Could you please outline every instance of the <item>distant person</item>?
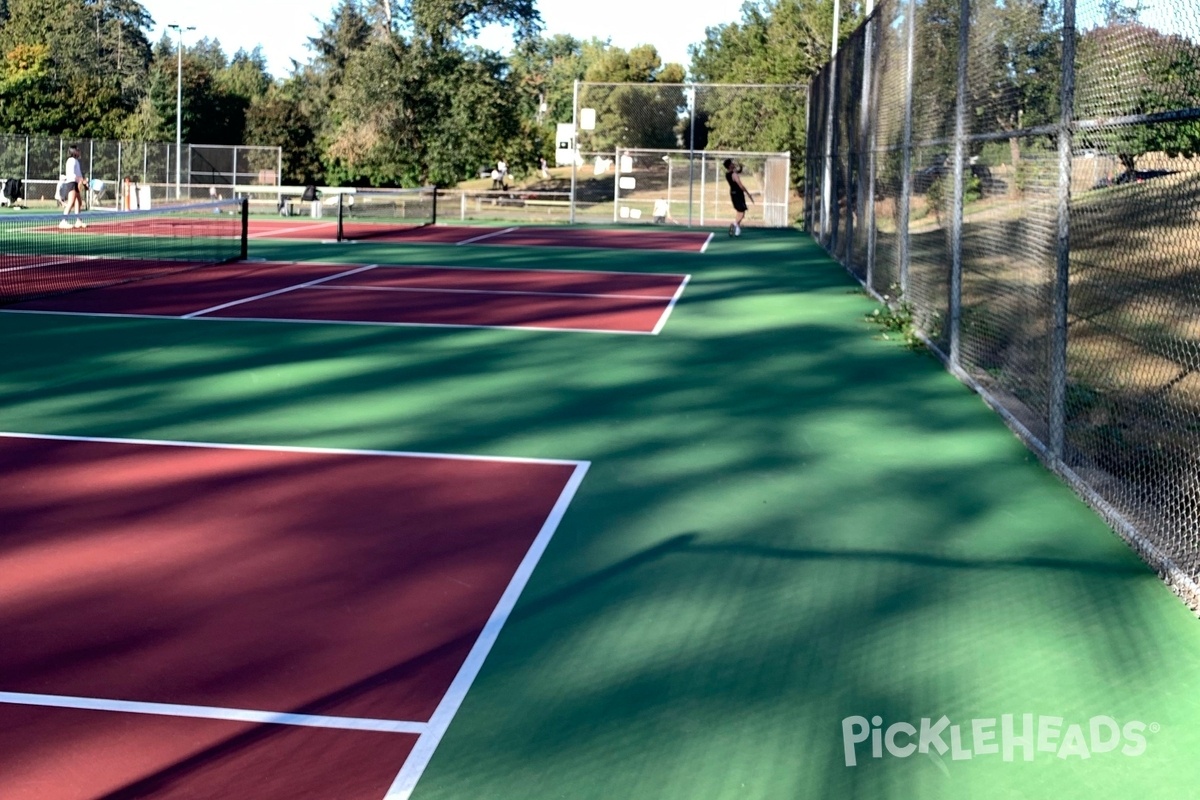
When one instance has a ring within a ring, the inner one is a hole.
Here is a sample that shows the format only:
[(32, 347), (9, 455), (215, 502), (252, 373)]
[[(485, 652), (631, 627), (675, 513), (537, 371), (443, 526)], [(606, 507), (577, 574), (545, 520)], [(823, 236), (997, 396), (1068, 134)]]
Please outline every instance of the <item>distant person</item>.
[(508, 171), (508, 166), (504, 158), (497, 161), (497, 169), (500, 175), (501, 188), (507, 188), (505, 187)]
[[(59, 189), (59, 193), (64, 199), (63, 219), (59, 224), (60, 229), (81, 228), (87, 227), (80, 217), (82, 209), (83, 194), (85, 190), (85, 182), (79, 157), (80, 153), (76, 146), (71, 146), (68, 150), (69, 156)], [(73, 213), (75, 217), (74, 226), (67, 219)]]
[(492, 190), (500, 190), (504, 188), (502, 181), (502, 174), (498, 167), (492, 169), (491, 173), (492, 185)]
[(550, 179), (551, 176), (548, 170), (548, 165), (547, 161), (545, 157), (540, 157), (540, 174), (543, 179)]
[(741, 224), (747, 210), (746, 199), (754, 203), (752, 193), (747, 190), (740, 176), (741, 166), (731, 159), (726, 159), (723, 163), (726, 170), (725, 178), (729, 186), (731, 202), (736, 213), (734, 222), (729, 229), (729, 236), (741, 236)]
[(655, 201), (653, 209), (653, 221), (657, 224), (663, 224), (669, 222), (674, 224), (674, 220), (670, 216), (670, 205), (668, 200), (660, 198)]

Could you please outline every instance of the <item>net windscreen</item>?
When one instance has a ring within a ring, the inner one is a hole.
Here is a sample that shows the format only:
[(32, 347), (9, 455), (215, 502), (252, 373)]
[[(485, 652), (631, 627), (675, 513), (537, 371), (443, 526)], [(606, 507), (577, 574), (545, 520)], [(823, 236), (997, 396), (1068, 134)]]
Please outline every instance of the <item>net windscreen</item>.
[(360, 240), (393, 235), (417, 228), (437, 223), (437, 188), (430, 187), (417, 189), (373, 190), (359, 189), (351, 193), (343, 193), (338, 196), (338, 216), (337, 241)]
[(246, 223), (240, 199), (130, 212), (100, 212), (69, 216), (14, 213), (0, 217), (0, 305), (90, 288), (113, 285), (236, 260), (244, 256)]
[(1196, 344), (1200, 304), (1200, 20), (1194, 0), (1081, 0), (1076, 2), (884, 0), (812, 83), (806, 179), (811, 229), (824, 246), (874, 291), (906, 309), (925, 338), (987, 394), (1020, 433), (1196, 607), (1200, 610), (1200, 348)]

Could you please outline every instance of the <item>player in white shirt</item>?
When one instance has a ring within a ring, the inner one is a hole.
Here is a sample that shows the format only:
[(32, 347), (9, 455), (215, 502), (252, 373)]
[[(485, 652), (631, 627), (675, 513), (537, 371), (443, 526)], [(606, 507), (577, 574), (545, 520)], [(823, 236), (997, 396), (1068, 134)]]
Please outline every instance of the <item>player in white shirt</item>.
[[(86, 228), (85, 224), (80, 217), (83, 193), (85, 189), (85, 183), (77, 147), (71, 145), (66, 166), (64, 183), (60, 188), (60, 192), (65, 191), (65, 205), (63, 213), (63, 219), (58, 226), (63, 229), (78, 228)], [(67, 218), (74, 212), (75, 220), (73, 227)]]

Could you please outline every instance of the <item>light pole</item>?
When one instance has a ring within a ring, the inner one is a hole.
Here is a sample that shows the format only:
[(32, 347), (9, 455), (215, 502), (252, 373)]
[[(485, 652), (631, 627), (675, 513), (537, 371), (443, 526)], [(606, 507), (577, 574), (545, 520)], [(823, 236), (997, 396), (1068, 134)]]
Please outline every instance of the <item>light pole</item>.
[(182, 65), (183, 33), (195, 30), (194, 26), (185, 27), (178, 24), (170, 24), (166, 26), (176, 31), (178, 35), (177, 58), (177, 107), (176, 130), (176, 158), (175, 181), (175, 198), (179, 201), (181, 194), (181, 162), (182, 154), (181, 150), (182, 142), (181, 130), (182, 118)]

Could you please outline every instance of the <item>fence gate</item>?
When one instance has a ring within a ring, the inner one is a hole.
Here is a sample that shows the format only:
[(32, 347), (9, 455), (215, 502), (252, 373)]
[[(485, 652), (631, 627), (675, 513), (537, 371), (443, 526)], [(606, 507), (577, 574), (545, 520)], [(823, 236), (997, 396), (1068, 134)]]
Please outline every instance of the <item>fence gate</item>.
[(790, 156), (768, 156), (764, 165), (763, 192), (762, 202), (763, 208), (763, 224), (768, 227), (787, 227), (789, 223), (789, 206)]

